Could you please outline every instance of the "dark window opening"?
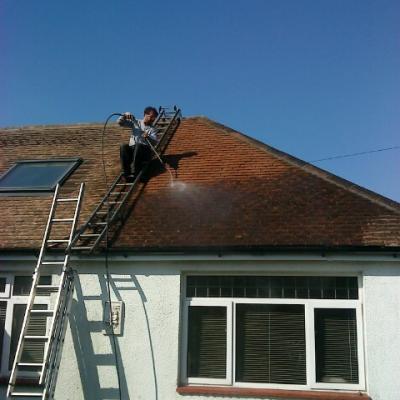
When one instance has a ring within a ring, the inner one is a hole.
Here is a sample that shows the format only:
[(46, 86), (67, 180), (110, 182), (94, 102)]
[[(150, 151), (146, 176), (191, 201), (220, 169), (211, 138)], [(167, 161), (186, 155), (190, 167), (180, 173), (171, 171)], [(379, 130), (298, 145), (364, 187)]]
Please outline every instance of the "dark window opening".
[(6, 289), (6, 285), (7, 281), (6, 278), (0, 278), (0, 293), (4, 293)]
[[(15, 275), (14, 280), (13, 293), (12, 291), (13, 296), (22, 296), (29, 295), (31, 290), (33, 277), (31, 276), (16, 276)], [(42, 285), (51, 285), (51, 276), (44, 275), (39, 277), (39, 284)]]

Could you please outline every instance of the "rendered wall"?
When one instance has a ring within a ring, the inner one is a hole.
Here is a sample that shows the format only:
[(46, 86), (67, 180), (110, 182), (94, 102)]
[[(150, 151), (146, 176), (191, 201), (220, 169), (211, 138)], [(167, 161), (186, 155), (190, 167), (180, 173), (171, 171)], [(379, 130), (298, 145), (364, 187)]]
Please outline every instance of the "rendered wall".
[[(180, 275), (172, 268), (163, 269), (153, 265), (146, 265), (146, 269), (126, 264), (112, 265), (112, 300), (123, 300), (125, 307), (125, 317), (122, 335), (115, 337), (116, 349), (119, 365), (122, 399), (161, 399), (174, 398), (177, 382), (178, 348), (180, 285)], [(62, 359), (55, 399), (88, 400), (119, 399), (117, 375), (115, 365), (115, 355), (112, 337), (104, 334), (103, 313), (103, 305), (107, 297), (107, 287), (103, 274), (89, 274), (81, 273), (77, 282), (74, 301)], [(104, 271), (103, 265), (90, 270)]]
[(365, 339), (367, 374), (367, 384), (368, 392), (373, 400), (400, 400), (400, 394), (400, 284), (399, 267), (395, 268), (370, 268), (365, 272), (364, 281), (364, 290), (365, 300), (364, 305), (365, 319)]
[[(367, 391), (373, 400), (400, 400), (400, 364), (398, 355), (400, 348), (400, 263), (394, 259), (332, 259), (289, 260), (269, 259), (235, 260), (227, 258), (205, 260), (194, 260), (149, 261), (129, 259), (109, 262), (112, 275), (112, 300), (122, 300), (125, 305), (125, 318), (122, 335), (115, 337), (119, 364), (122, 400), (171, 400), (175, 399), (202, 400), (210, 397), (198, 396), (181, 396), (177, 394), (179, 359), (180, 303), (180, 277), (182, 272), (271, 273), (314, 274), (327, 273), (332, 275), (356, 273), (362, 275), (363, 294), (364, 332)], [(56, 391), (56, 400), (96, 400), (119, 399), (118, 386), (112, 337), (104, 335), (103, 306), (108, 296), (106, 286), (104, 260), (93, 262), (75, 262), (74, 268), (79, 271)], [(0, 392), (0, 399), (5, 398), (4, 385)], [(227, 397), (211, 397), (219, 400), (227, 400)]]
[[(366, 262), (332, 261), (327, 262), (239, 261), (223, 261), (215, 262), (172, 262), (168, 263), (128, 262), (111, 263), (113, 282), (112, 293), (113, 299), (125, 301), (125, 322), (122, 335), (116, 338), (117, 352), (120, 363), (122, 399), (165, 400), (183, 398), (194, 400), (205, 399), (201, 396), (180, 396), (176, 393), (179, 359), (179, 339), (180, 277), (181, 271), (201, 271), (264, 272), (318, 273), (329, 270), (329, 274), (363, 272), (363, 284), (367, 389), (373, 400), (398, 400), (400, 391), (400, 370), (397, 353), (400, 349), (400, 287), (399, 264), (392, 262)], [(103, 304), (107, 296), (103, 265), (81, 268), (77, 286), (56, 393), (56, 399), (107, 399), (118, 398), (116, 369), (111, 337), (103, 335)], [(95, 270), (103, 272), (99, 274), (89, 273)]]

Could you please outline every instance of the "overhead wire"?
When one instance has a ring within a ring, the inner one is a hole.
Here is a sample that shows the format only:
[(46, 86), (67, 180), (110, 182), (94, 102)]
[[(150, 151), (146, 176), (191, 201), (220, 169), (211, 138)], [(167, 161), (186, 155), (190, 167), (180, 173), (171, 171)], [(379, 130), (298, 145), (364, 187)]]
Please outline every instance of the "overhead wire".
[(337, 159), (348, 158), (362, 155), (380, 152), (392, 150), (400, 149), (400, 146), (392, 146), (392, 147), (376, 149), (368, 151), (353, 153), (340, 155), (323, 158), (314, 160), (308, 161), (308, 163), (314, 163), (324, 161)]

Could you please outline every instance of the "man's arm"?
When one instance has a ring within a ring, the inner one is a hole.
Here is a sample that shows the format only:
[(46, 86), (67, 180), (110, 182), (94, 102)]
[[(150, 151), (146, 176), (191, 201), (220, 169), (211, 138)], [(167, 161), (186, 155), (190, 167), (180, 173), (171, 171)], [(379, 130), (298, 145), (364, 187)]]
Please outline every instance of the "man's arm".
[(160, 137), (160, 135), (157, 129), (153, 127), (149, 127), (143, 134), (142, 136), (151, 140), (152, 143), (155, 144), (159, 141)]
[(117, 123), (121, 126), (126, 127), (130, 127), (131, 129), (134, 125), (134, 123), (135, 117), (129, 112), (125, 112), (124, 114), (117, 119)]

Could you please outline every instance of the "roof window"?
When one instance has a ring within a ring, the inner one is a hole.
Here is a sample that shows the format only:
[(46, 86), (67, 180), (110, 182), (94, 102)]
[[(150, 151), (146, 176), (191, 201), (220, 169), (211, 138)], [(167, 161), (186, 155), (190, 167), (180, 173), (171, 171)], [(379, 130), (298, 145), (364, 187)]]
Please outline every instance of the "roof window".
[(46, 192), (53, 191), (58, 183), (62, 184), (77, 167), (81, 163), (81, 159), (76, 158), (74, 159), (36, 160), (17, 161), (0, 179), (0, 192)]

